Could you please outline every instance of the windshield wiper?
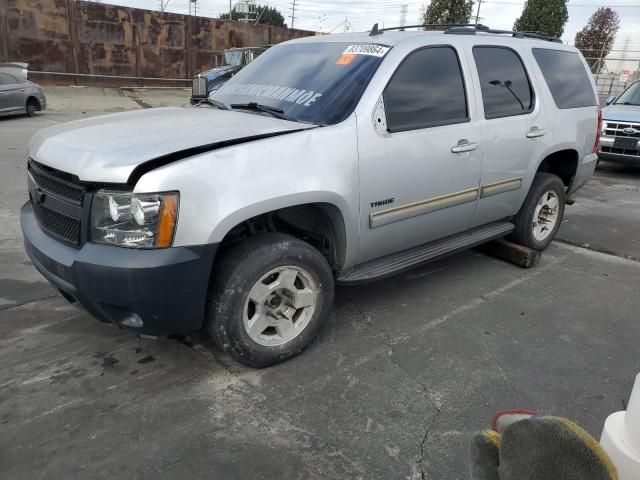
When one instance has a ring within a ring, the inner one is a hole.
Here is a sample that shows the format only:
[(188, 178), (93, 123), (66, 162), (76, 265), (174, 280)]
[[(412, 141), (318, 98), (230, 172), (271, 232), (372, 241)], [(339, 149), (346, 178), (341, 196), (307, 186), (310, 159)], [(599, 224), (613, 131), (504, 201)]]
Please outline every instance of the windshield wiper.
[(283, 110), (278, 108), (260, 104), (254, 102), (243, 104), (232, 104), (229, 106), (233, 109), (242, 109), (263, 112), (270, 114), (275, 117), (285, 120), (298, 122), (297, 120), (292, 118), (285, 114)]
[(207, 104), (216, 108), (224, 110), (232, 110), (229, 106), (224, 103), (214, 99), (206, 98), (196, 103), (196, 107), (203, 104)]
[(616, 104), (625, 105), (636, 106), (640, 106), (640, 104), (631, 102), (615, 102)]

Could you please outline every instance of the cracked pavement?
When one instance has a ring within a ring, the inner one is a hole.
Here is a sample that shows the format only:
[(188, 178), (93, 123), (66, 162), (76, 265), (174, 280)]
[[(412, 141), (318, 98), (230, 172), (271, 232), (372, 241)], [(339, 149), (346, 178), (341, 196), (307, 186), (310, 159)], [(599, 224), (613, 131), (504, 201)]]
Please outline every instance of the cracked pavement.
[(25, 200), (25, 149), (31, 135), (39, 128), (81, 116), (63, 112), (45, 113), (35, 118), (0, 118), (0, 440), (0, 478), (9, 480), (89, 478), (148, 479), (468, 479), (467, 451), (470, 434), (487, 426), (496, 410), (507, 408), (530, 408), (572, 418), (598, 438), (606, 416), (620, 408), (640, 367), (638, 355), (640, 294), (640, 217), (640, 168), (604, 166), (567, 209), (559, 240), (544, 254), (538, 267), (527, 271), (471, 250), (372, 284), (337, 288), (335, 307), (319, 339), (301, 356), (268, 370), (245, 369), (212, 347), (205, 337), (196, 335), (193, 346), (165, 338), (151, 340), (101, 324), (65, 302), (33, 268), (23, 252), (17, 210)]

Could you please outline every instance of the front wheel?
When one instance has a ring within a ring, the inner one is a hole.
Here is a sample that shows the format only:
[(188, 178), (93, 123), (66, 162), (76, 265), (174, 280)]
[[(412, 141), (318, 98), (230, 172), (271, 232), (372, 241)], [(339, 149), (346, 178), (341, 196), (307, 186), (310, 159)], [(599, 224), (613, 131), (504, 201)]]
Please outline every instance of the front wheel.
[(35, 116), (38, 109), (38, 107), (34, 100), (30, 100), (27, 104), (26, 108), (26, 112), (29, 117), (33, 117)]
[(547, 248), (555, 236), (561, 224), (565, 206), (565, 187), (560, 178), (556, 175), (544, 172), (539, 172), (535, 176), (529, 192), (521, 208), (514, 221), (515, 228), (510, 237), (514, 242), (541, 252)]
[(215, 268), (214, 278), (211, 286), (206, 326), (215, 343), (239, 362), (250, 367), (265, 367), (281, 362), (302, 352), (317, 335), (333, 303), (333, 277), (331, 269), (322, 254), (310, 245), (294, 237), (277, 233), (255, 235), (227, 251)]

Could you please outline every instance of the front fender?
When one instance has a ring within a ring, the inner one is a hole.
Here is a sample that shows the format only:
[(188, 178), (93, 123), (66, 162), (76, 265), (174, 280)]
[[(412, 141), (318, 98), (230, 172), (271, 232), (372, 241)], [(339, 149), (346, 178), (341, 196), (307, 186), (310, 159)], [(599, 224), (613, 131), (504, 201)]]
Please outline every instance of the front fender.
[(252, 217), (282, 208), (311, 203), (324, 203), (333, 205), (343, 214), (346, 245), (345, 268), (356, 262), (359, 233), (358, 157), (355, 130), (355, 116), (340, 124), (254, 141), (193, 156), (151, 171), (142, 176), (134, 188), (136, 192), (180, 191), (180, 203), (178, 225), (174, 242), (175, 246), (219, 243), (233, 227)]

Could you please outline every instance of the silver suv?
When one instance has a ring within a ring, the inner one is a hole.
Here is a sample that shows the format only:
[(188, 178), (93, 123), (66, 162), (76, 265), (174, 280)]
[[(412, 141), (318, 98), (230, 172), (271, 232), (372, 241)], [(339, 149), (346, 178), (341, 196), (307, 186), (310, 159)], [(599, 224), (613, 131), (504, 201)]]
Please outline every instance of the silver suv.
[(567, 197), (590, 179), (597, 160), (598, 109), (595, 89), (584, 60), (576, 49), (541, 35), (494, 31), (481, 27), (455, 27), (440, 31), (387, 31), (374, 28), (371, 32), (303, 38), (271, 48), (209, 97), (208, 103), (186, 108), (161, 108), (102, 116), (58, 125), (39, 132), (31, 142), (28, 166), (29, 202), (22, 208), (21, 219), (26, 249), (36, 267), (70, 302), (77, 302), (98, 319), (145, 334), (186, 334), (205, 327), (218, 345), (241, 363), (256, 367), (271, 365), (300, 353), (318, 333), (332, 306), (334, 283), (366, 282), (508, 234), (513, 241), (540, 251), (550, 244), (560, 225)]

